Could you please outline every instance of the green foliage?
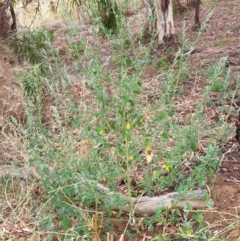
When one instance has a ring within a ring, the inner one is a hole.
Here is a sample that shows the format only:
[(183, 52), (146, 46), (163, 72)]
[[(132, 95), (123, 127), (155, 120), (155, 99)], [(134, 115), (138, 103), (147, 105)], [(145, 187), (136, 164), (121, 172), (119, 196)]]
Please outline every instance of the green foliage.
[(84, 5), (86, 7), (89, 14), (92, 19), (99, 25), (101, 33), (105, 34), (118, 32), (121, 25), (122, 17), (121, 6), (120, 6), (118, 1), (116, 0), (92, 0), (88, 1), (84, 0), (71, 0), (71, 4), (73, 5), (82, 6)]
[(216, 65), (211, 65), (209, 66), (208, 75), (211, 80), (209, 87), (212, 91), (221, 92), (225, 91), (229, 85), (230, 68), (227, 68), (227, 61), (228, 61), (227, 57), (222, 57)]
[[(65, 109), (65, 114), (61, 113), (62, 105), (66, 105), (61, 101), (69, 95), (64, 86), (64, 82), (59, 82), (58, 89), (61, 88), (63, 96), (56, 99), (52, 110), (52, 121), (58, 130), (59, 136), (56, 142), (56, 136), (49, 127), (41, 128), (37, 127), (40, 138), (37, 142), (31, 126), (29, 134), (30, 143), (31, 163), (38, 168), (41, 178), (40, 182), (47, 193), (45, 200), (50, 208), (49, 214), (57, 213), (63, 230), (75, 230), (67, 233), (72, 237), (80, 235), (91, 235), (91, 231), (87, 231), (86, 226), (78, 227), (77, 223), (88, 223), (89, 213), (81, 211), (84, 206), (94, 210), (96, 206), (105, 213), (109, 213), (112, 203), (108, 200), (100, 202), (101, 196), (97, 194), (91, 185), (87, 191), (77, 178), (78, 173), (89, 180), (94, 180), (98, 183), (105, 182), (114, 193), (117, 189), (117, 179), (122, 179), (125, 184), (129, 198), (139, 192), (149, 195), (153, 195), (169, 188), (183, 192), (193, 189), (200, 188), (207, 183), (209, 177), (213, 176), (218, 164), (216, 159), (219, 154), (217, 145), (209, 145), (205, 156), (198, 159), (189, 157), (189, 154), (197, 151), (200, 134), (198, 128), (198, 123), (193, 118), (188, 125), (183, 126), (173, 122), (176, 112), (172, 104), (176, 96), (180, 76), (187, 71), (188, 58), (179, 58), (167, 69), (165, 86), (169, 85), (162, 94), (160, 101), (155, 101), (151, 103), (154, 113), (151, 122), (144, 123), (144, 114), (141, 101), (139, 99), (142, 87), (141, 78), (142, 71), (147, 63), (149, 54), (148, 49), (139, 55), (129, 56), (128, 52), (134, 50), (134, 45), (129, 41), (125, 39), (116, 43), (112, 48), (113, 54), (120, 53), (117, 58), (113, 58), (114, 64), (118, 67), (114, 71), (102, 68), (102, 63), (98, 55), (98, 49), (93, 49), (87, 54), (91, 56), (90, 61), (84, 65), (84, 71), (89, 81), (85, 87), (92, 91), (91, 102), (87, 107), (80, 109), (73, 98), (67, 105), (72, 107)], [(24, 86), (26, 92), (29, 96), (39, 93), (44, 80), (36, 65), (31, 74), (26, 78)], [(85, 143), (89, 154), (85, 157), (76, 155), (73, 146), (76, 140), (67, 134), (68, 130), (77, 128), (81, 126), (77, 138), (80, 143)], [(142, 174), (142, 180), (136, 182), (136, 186), (132, 187), (131, 173), (133, 167)], [(160, 210), (155, 219), (145, 222), (149, 227), (153, 226), (157, 219), (167, 211)], [(115, 93), (110, 99), (107, 87), (110, 82), (113, 86)], [(52, 173), (47, 167), (50, 163), (59, 166)], [(175, 213), (170, 222), (174, 224), (181, 221)], [(185, 159), (192, 168), (192, 172), (186, 172)], [(183, 233), (194, 232), (183, 227), (181, 237), (185, 237)], [(41, 224), (47, 227), (52, 225), (50, 219), (46, 222)], [(168, 150), (169, 141), (175, 143), (172, 149)], [(115, 137), (114, 143), (109, 143), (109, 136)], [(173, 76), (174, 66), (178, 66), (178, 72)], [(151, 157), (152, 149), (156, 149), (155, 154)], [(152, 144), (157, 137), (158, 145)], [(115, 205), (121, 200), (114, 200)], [(78, 62), (82, 58), (75, 58)], [(202, 173), (209, 173), (205, 177)], [(157, 163), (162, 160), (161, 166)], [(133, 209), (133, 203), (129, 204)], [(139, 138), (135, 137), (138, 132)], [(143, 150), (143, 154), (138, 150)]]
[(27, 96), (31, 97), (32, 95), (35, 99), (36, 98), (38, 94), (41, 90), (40, 90), (43, 86), (45, 82), (44, 83), (44, 79), (41, 75), (41, 64), (37, 64), (35, 65), (34, 65), (31, 72), (25, 77), (23, 82), (24, 92), (25, 92)]
[(98, 0), (97, 2), (97, 6), (100, 18), (101, 18), (101, 22), (104, 28), (105, 29), (114, 33), (118, 30), (119, 30), (119, 15), (121, 14), (119, 8), (116, 1), (110, 0)]
[(32, 68), (30, 72), (26, 74), (23, 80), (23, 89), (25, 97), (26, 104), (34, 107), (31, 110), (36, 117), (34, 118), (36, 122), (37, 123), (41, 123), (42, 116), (41, 115), (41, 111), (45, 96), (46, 96), (46, 91), (45, 87), (46, 85), (44, 77), (45, 73), (45, 71), (43, 72), (42, 64), (35, 64)]
[(22, 56), (23, 58), (28, 60), (29, 61), (33, 64), (41, 64), (40, 68), (43, 73), (45, 70), (44, 61), (45, 61), (44, 57), (44, 53), (45, 51), (49, 51), (51, 47), (50, 46), (51, 42), (54, 40), (54, 36), (52, 32), (48, 30), (41, 30), (39, 31), (34, 31), (30, 33), (25, 33), (16, 35), (10, 42), (10, 45), (13, 49), (15, 53), (19, 55), (19, 60), (20, 60)]
[(83, 51), (84, 53), (85, 47), (86, 49), (86, 44), (82, 43), (73, 43), (72, 46), (73, 54), (73, 58), (75, 59), (77, 59), (81, 56), (79, 56)]
[[(119, 29), (118, 39), (112, 39), (108, 46), (108, 56), (103, 56), (101, 44), (91, 44), (83, 40), (79, 33), (68, 33), (68, 42), (62, 44), (58, 50), (52, 48), (53, 34), (45, 30), (23, 35), (16, 40), (19, 45), (16, 50), (28, 59), (33, 65), (23, 79), (24, 96), (26, 105), (27, 123), (21, 136), (29, 162), (37, 171), (40, 177), (37, 183), (44, 192), (37, 215), (33, 215), (39, 229), (49, 234), (49, 240), (54, 239), (57, 232), (57, 239), (68, 240), (104, 240), (101, 235), (112, 229), (109, 226), (101, 228), (103, 216), (110, 223), (113, 212), (123, 201), (116, 193), (123, 190), (129, 200), (134, 196), (153, 196), (172, 191), (178, 191), (183, 194), (189, 190), (200, 189), (212, 182), (221, 158), (221, 152), (217, 142), (230, 130), (224, 129), (221, 121), (215, 127), (207, 125), (204, 108), (209, 101), (209, 92), (213, 90), (222, 92), (226, 90), (230, 72), (226, 67), (226, 59), (220, 59), (219, 63), (210, 66), (206, 76), (207, 82), (202, 94), (204, 97), (192, 106), (188, 114), (183, 111), (182, 102), (186, 93), (184, 83), (189, 84), (188, 74), (190, 69), (189, 56), (186, 52), (188, 45), (185, 34), (180, 37), (182, 45), (171, 61), (163, 57), (159, 60), (152, 53), (152, 44), (141, 44), (131, 38), (130, 29), (119, 27), (118, 7), (114, 1), (97, 1), (98, 13), (104, 26), (112, 30)], [(177, 231), (172, 234), (165, 233), (157, 235), (153, 240), (208, 240), (209, 233), (205, 229), (202, 212), (195, 213), (190, 220), (187, 215), (193, 210), (189, 203), (182, 214), (170, 208), (166, 210), (159, 209), (152, 217), (144, 217), (143, 222), (151, 231), (158, 225), (164, 229), (177, 225)], [(153, 59), (157, 71), (156, 79), (143, 78), (145, 69)], [(95, 191), (99, 183), (110, 189), (113, 199), (104, 196), (104, 191)], [(133, 205), (130, 201), (131, 218), (135, 221)], [(71, 60), (67, 64), (64, 58), (71, 51)], [(222, 135), (216, 134), (215, 128), (222, 129)], [(82, 1), (72, 0), (74, 4), (83, 5)], [(116, 25), (109, 25), (111, 17)], [(138, 232), (136, 223), (133, 227)], [(121, 217), (121, 211), (116, 216)]]

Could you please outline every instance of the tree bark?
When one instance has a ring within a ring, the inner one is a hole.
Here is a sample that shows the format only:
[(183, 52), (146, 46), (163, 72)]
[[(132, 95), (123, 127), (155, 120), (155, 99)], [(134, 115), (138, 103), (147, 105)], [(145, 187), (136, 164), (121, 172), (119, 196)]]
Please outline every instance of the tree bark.
[(16, 31), (17, 29), (16, 19), (16, 15), (13, 7), (12, 1), (9, 2), (10, 9), (12, 20), (11, 31)]
[(197, 0), (196, 4), (195, 15), (195, 26), (198, 27), (200, 26), (200, 20), (199, 16), (200, 8), (200, 0)]

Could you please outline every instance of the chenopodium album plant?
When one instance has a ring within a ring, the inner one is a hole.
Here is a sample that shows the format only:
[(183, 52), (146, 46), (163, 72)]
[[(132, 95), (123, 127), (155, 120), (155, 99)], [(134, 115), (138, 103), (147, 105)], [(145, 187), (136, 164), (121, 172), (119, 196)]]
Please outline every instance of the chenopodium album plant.
[[(199, 174), (216, 168), (216, 162), (202, 162), (200, 166), (194, 159), (189, 159), (189, 163), (194, 167), (192, 172), (186, 172), (183, 161), (189, 157), (189, 153), (196, 151), (199, 137), (198, 123), (193, 121), (187, 125), (181, 125), (174, 122), (173, 118), (176, 112), (173, 103), (177, 97), (179, 80), (187, 71), (187, 58), (178, 58), (184, 62), (178, 63), (175, 59), (174, 66), (169, 66), (165, 85), (169, 85), (151, 103), (151, 108), (141, 100), (142, 83), (141, 76), (143, 68), (148, 62), (150, 47), (143, 51), (144, 47), (140, 45), (141, 55), (128, 55), (135, 47), (131, 40), (126, 38), (126, 30), (119, 39), (114, 42), (112, 60), (117, 69), (103, 68), (98, 47), (86, 48), (84, 52), (90, 59), (84, 66), (84, 73), (88, 80), (85, 86), (91, 90), (92, 95), (88, 105), (81, 108), (72, 115), (60, 112), (66, 98), (70, 107), (79, 106), (68, 96), (64, 96), (66, 89), (66, 83), (60, 81), (58, 89), (62, 88), (62, 96), (56, 95), (55, 102), (51, 105), (52, 118), (48, 123), (54, 123), (52, 127), (47, 126), (37, 129), (38, 133), (29, 132), (31, 162), (38, 166), (41, 177), (40, 182), (47, 193), (45, 200), (46, 204), (40, 217), (44, 215), (44, 211), (52, 214), (43, 225), (54, 225), (54, 217), (59, 216), (61, 221), (62, 229), (75, 228), (68, 234), (74, 236), (91, 233), (86, 230), (92, 209), (110, 212), (112, 205), (107, 198), (103, 204), (101, 195), (95, 191), (92, 181), (106, 184), (114, 194), (120, 182), (124, 183), (124, 187), (130, 200), (132, 195), (154, 195), (167, 189), (174, 190), (186, 191), (200, 187), (206, 183), (206, 177)], [(69, 134), (69, 129), (79, 127), (78, 141), (87, 148), (87, 156), (76, 155), (74, 146), (75, 136)], [(213, 159), (217, 155), (216, 146), (209, 144), (209, 149), (205, 158)], [(141, 176), (135, 181), (132, 177), (133, 170), (138, 171)], [(174, 67), (178, 64), (179, 69), (179, 73), (174, 77)], [(26, 90), (35, 91), (39, 86), (32, 90), (33, 86), (26, 85)], [(81, 181), (80, 177), (90, 181), (87, 186)], [(108, 90), (110, 84), (112, 88), (112, 93)], [(130, 206), (133, 212), (133, 205), (130, 201)], [(61, 68), (61, 61), (56, 65)], [(116, 204), (122, 200), (115, 199)], [(76, 58), (75, 61), (81, 61), (81, 58)], [(85, 224), (79, 228), (80, 222)], [(52, 172), (49, 165), (54, 167)]]

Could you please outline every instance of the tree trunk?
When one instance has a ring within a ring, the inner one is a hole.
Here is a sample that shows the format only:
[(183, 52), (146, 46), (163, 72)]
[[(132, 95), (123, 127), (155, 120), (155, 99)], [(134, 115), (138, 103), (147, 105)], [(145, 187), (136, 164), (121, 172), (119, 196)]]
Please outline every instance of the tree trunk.
[(195, 24), (198, 28), (200, 25), (200, 20), (199, 16), (200, 8), (200, 0), (197, 0), (196, 4), (195, 15)]
[(16, 26), (16, 17), (14, 9), (11, 0), (0, 0), (0, 38), (5, 38), (9, 36), (11, 32), (12, 31), (16, 31), (17, 27)]

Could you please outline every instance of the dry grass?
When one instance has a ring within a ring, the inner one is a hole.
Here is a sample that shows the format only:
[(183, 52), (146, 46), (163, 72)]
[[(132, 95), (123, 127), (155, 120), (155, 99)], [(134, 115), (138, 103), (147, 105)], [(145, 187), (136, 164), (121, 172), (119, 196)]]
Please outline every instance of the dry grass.
[[(48, 90), (40, 110), (43, 118), (43, 126), (34, 126), (39, 119), (32, 113), (27, 112), (27, 120), (24, 113), (23, 97), (11, 73), (11, 67), (1, 61), (0, 104), (2, 115), (0, 142), (0, 162), (3, 170), (15, 170), (23, 167), (28, 168), (32, 162), (41, 178), (9, 177), (1, 180), (1, 196), (2, 210), (0, 218), (0, 234), (4, 240), (13, 240), (21, 238), (25, 240), (45, 240), (48, 235), (51, 240), (63, 240), (64, 235), (73, 232), (76, 227), (64, 229), (59, 209), (52, 209), (59, 195), (67, 206), (73, 208), (81, 217), (79, 226), (84, 227), (91, 236), (84, 237), (85, 240), (99, 240), (99, 236), (105, 234), (103, 223), (103, 212), (98, 210), (98, 206), (81, 206), (80, 200), (73, 201), (68, 197), (77, 198), (65, 192), (68, 187), (74, 185), (65, 172), (79, 172), (86, 169), (86, 175), (91, 175), (103, 184), (116, 188), (119, 192), (127, 194), (128, 190), (126, 175), (129, 162), (131, 167), (129, 174), (133, 195), (139, 195), (142, 191), (149, 195), (165, 192), (174, 189), (174, 185), (164, 190), (158, 187), (162, 184), (150, 180), (156, 171), (168, 178), (161, 169), (170, 169), (166, 153), (173, 153), (179, 144), (179, 153), (184, 146), (180, 145), (190, 140), (197, 133), (196, 146), (178, 156), (173, 156), (175, 166), (180, 159), (186, 178), (203, 162), (223, 161), (223, 166), (228, 159), (234, 158), (236, 168), (239, 162), (238, 157), (233, 155), (237, 153), (238, 147), (234, 151), (234, 126), (237, 119), (233, 112), (238, 108), (237, 99), (239, 94), (236, 88), (239, 78), (236, 65), (231, 66), (231, 73), (228, 81), (229, 87), (223, 92), (212, 91), (213, 81), (209, 73), (211, 64), (216, 68), (220, 58), (231, 52), (239, 39), (233, 37), (240, 29), (234, 28), (231, 36), (225, 36), (223, 31), (214, 32), (217, 23), (220, 29), (226, 26), (218, 20), (223, 10), (231, 3), (221, 2), (217, 6), (205, 0), (201, 10), (203, 20), (211, 10), (210, 6), (217, 10), (199, 39), (195, 42), (197, 34), (190, 29), (193, 12), (186, 14), (185, 19), (187, 26), (185, 34), (187, 44), (183, 50), (183, 55), (193, 44), (196, 50), (188, 59), (174, 60), (176, 52), (183, 42), (179, 41), (171, 47), (159, 47), (154, 44), (138, 42), (140, 29), (143, 30), (145, 10), (132, 7), (129, 19), (130, 33), (123, 45), (118, 43), (122, 40), (114, 39), (110, 40), (97, 36), (94, 30), (83, 24), (78, 28), (62, 24), (60, 30), (55, 30), (55, 39), (52, 45), (53, 51), (59, 51), (59, 62), (55, 62), (56, 56), (50, 56), (49, 61), (52, 65), (52, 71), (46, 79)], [(239, 221), (238, 217), (239, 199), (238, 187), (232, 183), (227, 185), (224, 179), (229, 175), (239, 178), (230, 164), (222, 168), (216, 178), (215, 188), (209, 187), (217, 193), (217, 198), (213, 197), (216, 206), (215, 210), (202, 210), (207, 226), (197, 229), (196, 233), (189, 233), (183, 228), (195, 226), (190, 220), (182, 218), (180, 223), (172, 224), (168, 214), (165, 219), (166, 225), (156, 225), (151, 233), (143, 224), (139, 225), (139, 240), (159, 234), (163, 237), (171, 237), (172, 233), (180, 233), (179, 240), (188, 234), (193, 238), (206, 234), (209, 240), (238, 240)], [(120, 234), (127, 240), (138, 240), (128, 238), (125, 233), (129, 220), (122, 222), (116, 217), (115, 230), (102, 240), (117, 240)], [(118, 116), (124, 101), (123, 95), (127, 88), (132, 96), (132, 100), (125, 105), (126, 113), (134, 108), (134, 114), (125, 119)], [(222, 144), (223, 158), (218, 155), (205, 159), (210, 151), (209, 143)], [(130, 140), (122, 134), (126, 123), (133, 127)], [(182, 16), (177, 16), (176, 26), (179, 36), (182, 31)], [(225, 21), (236, 21), (237, 17), (232, 11), (230, 15), (225, 15)], [(119, 58), (125, 58), (130, 67), (123, 69)], [(141, 87), (129, 85), (137, 79), (141, 80)], [(81, 49), (75, 57), (74, 43)], [(214, 43), (213, 38), (222, 39), (221, 45)], [(141, 61), (148, 58), (150, 53), (149, 63), (141, 65)], [(28, 112), (33, 107), (25, 100)], [(137, 126), (134, 121), (141, 118), (141, 125)], [(139, 92), (135, 95), (130, 91), (135, 88)], [(75, 223), (76, 217), (70, 217), (70, 222)], [(114, 219), (117, 214), (109, 211)], [(236, 212), (232, 213), (232, 207), (236, 208)], [(17, 121), (10, 120), (12, 115)], [(143, 126), (147, 130), (143, 135)], [(183, 172), (178, 172), (177, 179)], [(240, 3), (234, 2), (236, 8)], [(106, 166), (114, 165), (112, 169)], [(207, 184), (212, 185), (212, 179)], [(55, 174), (48, 173), (49, 169)], [(21, 66), (14, 66), (19, 70)], [(140, 71), (135, 70), (142, 66)], [(143, 184), (149, 179), (149, 183)]]

